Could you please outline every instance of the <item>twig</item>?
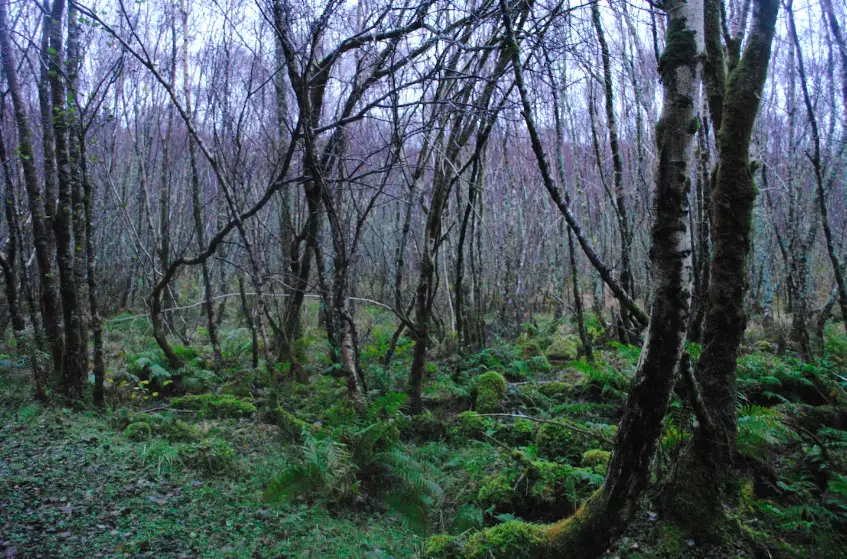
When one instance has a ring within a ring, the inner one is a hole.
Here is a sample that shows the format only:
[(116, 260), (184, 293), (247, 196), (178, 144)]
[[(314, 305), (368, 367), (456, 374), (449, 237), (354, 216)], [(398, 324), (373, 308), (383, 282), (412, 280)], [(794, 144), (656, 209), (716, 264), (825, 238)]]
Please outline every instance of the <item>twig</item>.
[(181, 413), (194, 414), (197, 412), (193, 410), (183, 410), (170, 408), (169, 406), (159, 406), (161, 407), (156, 407), (148, 409), (141, 410), (141, 413), (150, 413), (160, 411), (170, 411), (176, 413)]

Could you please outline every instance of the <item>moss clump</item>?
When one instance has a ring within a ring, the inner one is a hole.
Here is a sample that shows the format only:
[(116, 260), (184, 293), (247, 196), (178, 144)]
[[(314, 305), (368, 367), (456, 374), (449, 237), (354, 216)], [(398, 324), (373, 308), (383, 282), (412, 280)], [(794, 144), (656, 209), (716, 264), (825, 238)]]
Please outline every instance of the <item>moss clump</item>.
[(548, 544), (548, 531), (546, 527), (519, 521), (509, 521), (484, 531), (476, 533), (470, 537), (463, 548), (460, 556), (469, 559), (486, 559), (490, 558), (501, 559), (531, 559), (540, 556), (543, 550)]
[(119, 409), (113, 420), (119, 430), (123, 430), (129, 425), (135, 423), (148, 423), (154, 431), (164, 425), (167, 421), (165, 416), (155, 413), (146, 413), (138, 412), (127, 409)]
[(288, 440), (299, 441), (304, 429), (310, 429), (314, 430), (314, 426), (286, 411), (281, 408), (280, 408), (266, 414), (266, 420), (271, 423), (279, 427), (282, 435)]
[(582, 454), (582, 466), (594, 468), (600, 466), (607, 466), (610, 459), (610, 452), (608, 451), (597, 449), (591, 449)]
[(130, 424), (125, 428), (123, 433), (126, 438), (132, 441), (136, 441), (137, 442), (150, 440), (152, 434), (152, 430), (150, 424), (143, 422), (135, 422)]
[(499, 474), (490, 476), (485, 479), (477, 494), (477, 501), (485, 508), (492, 507), (499, 512), (513, 512), (516, 499), (518, 497), (513, 490), (511, 478), (508, 474)]
[(471, 411), (461, 412), (457, 417), (458, 423), (454, 431), (454, 436), (460, 439), (478, 439), (483, 438), (486, 432), (495, 430), (496, 424), (492, 419), (480, 416), (477, 412)]
[(195, 370), (183, 376), (180, 380), (183, 389), (190, 394), (201, 394), (214, 388), (220, 384), (221, 380), (215, 373), (209, 370), (202, 369), (200, 370)]
[(663, 523), (660, 528), (660, 537), (659, 535), (660, 548), (665, 555), (671, 557), (680, 557), (687, 549), (682, 532), (676, 525), (669, 523)]
[(422, 442), (444, 440), (447, 435), (447, 427), (440, 419), (430, 412), (427, 412), (411, 417), (407, 424), (402, 428), (402, 434), (404, 438), (411, 439)]
[(181, 420), (176, 420), (166, 423), (162, 428), (157, 430), (157, 433), (172, 442), (193, 442), (199, 440), (202, 436), (201, 432), (196, 426), (189, 424)]
[(251, 403), (231, 395), (199, 394), (201, 395), (190, 395), (171, 399), (171, 405), (177, 408), (194, 410), (198, 412), (198, 417), (233, 418), (250, 416), (257, 411), (256, 407)]
[(548, 360), (553, 361), (571, 361), (576, 359), (579, 354), (580, 340), (578, 336), (574, 334), (566, 334), (555, 338), (551, 344), (547, 349), (545, 353)]
[(556, 381), (538, 385), (538, 391), (548, 397), (557, 400), (563, 400), (574, 392), (574, 387), (570, 384), (563, 382)]
[(500, 438), (505, 442), (514, 446), (525, 446), (531, 443), (535, 436), (535, 423), (525, 419), (517, 419), (513, 422), (504, 424), (498, 429), (498, 438)]
[(192, 446), (188, 452), (192, 464), (201, 471), (209, 475), (223, 475), (232, 473), (237, 470), (237, 457), (234, 451), (226, 441), (218, 438), (206, 439)]
[(423, 556), (435, 559), (452, 559), (459, 556), (460, 550), (458, 537), (447, 535), (442, 535), (431, 536), (426, 543)]
[(536, 445), (539, 456), (551, 459), (572, 458), (579, 455), (573, 441), (573, 432), (563, 425), (553, 424), (544, 424), (539, 428), (536, 438)]
[(477, 494), (477, 502), (483, 509), (491, 509), (498, 513), (511, 513), (527, 520), (555, 520), (573, 512), (576, 501), (588, 495), (604, 478), (587, 469), (541, 460), (524, 460), (520, 467), (507, 469), (500, 473), (485, 479)]
[(494, 372), (486, 372), (479, 376), (476, 383), (475, 392), (475, 408), (478, 413), (496, 413), (502, 411), (503, 407), (503, 403), (507, 394), (507, 384), (505, 379), (501, 374)]
[(694, 30), (688, 27), (686, 21), (678, 18), (671, 18), (666, 33), (666, 39), (665, 48), (659, 60), (658, 69), (663, 82), (672, 87), (676, 76), (676, 68), (686, 66), (693, 68), (697, 62), (698, 52)]

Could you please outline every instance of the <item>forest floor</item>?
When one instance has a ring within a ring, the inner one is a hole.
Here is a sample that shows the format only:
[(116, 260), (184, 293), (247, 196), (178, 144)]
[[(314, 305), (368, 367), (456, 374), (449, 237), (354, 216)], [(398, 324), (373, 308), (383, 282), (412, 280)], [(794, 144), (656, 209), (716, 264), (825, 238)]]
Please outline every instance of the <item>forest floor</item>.
[[(25, 364), (7, 356), (0, 363), (0, 557), (404, 558), (452, 555), (442, 548), (447, 533), (467, 543), (487, 525), (518, 526), (520, 521), (548, 522), (566, 515), (602, 483), (607, 457), (639, 349), (601, 342), (596, 364), (577, 359), (575, 338), (567, 328), (555, 324), (529, 325), (517, 339), (460, 359), (447, 347), (439, 348), (425, 387), (427, 414), (413, 418), (404, 414), (404, 399), (397, 392), (408, 364), (410, 341), (403, 339), (391, 368), (379, 365), (392, 331), (377, 321), (364, 327), (362, 359), (372, 397), (365, 417), (358, 416), (345, 404), (343, 380), (335, 377), (318, 329), (311, 328), (305, 351), (311, 382), (286, 382), (282, 397), (284, 413), (272, 419), (259, 411), (266, 395), (266, 375), (249, 367), (250, 351), (243, 329), (225, 329), (226, 371), (208, 371), (208, 347), (180, 347), (189, 364), (182, 371), (170, 371), (144, 332), (128, 322), (115, 322), (110, 335), (110, 407), (102, 410), (32, 403)], [(840, 327), (828, 330), (823, 357), (805, 365), (791, 355), (777, 355), (765, 340), (750, 338), (739, 364), (739, 454), (745, 461), (739, 504), (727, 510), (727, 528), (719, 541), (702, 542), (666, 518), (654, 502), (691, 433), (692, 413), (675, 395), (651, 489), (627, 534), (607, 554), (608, 558), (737, 557), (842, 557), (847, 529), (847, 431), (844, 392), (847, 381), (847, 341)], [(504, 557), (493, 542), (478, 557)]]

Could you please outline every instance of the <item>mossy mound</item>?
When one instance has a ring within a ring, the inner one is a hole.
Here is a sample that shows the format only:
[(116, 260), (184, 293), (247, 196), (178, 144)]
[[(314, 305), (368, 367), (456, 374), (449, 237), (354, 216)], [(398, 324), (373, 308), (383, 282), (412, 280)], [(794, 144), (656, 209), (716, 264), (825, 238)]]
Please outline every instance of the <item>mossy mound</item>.
[(152, 430), (150, 425), (145, 422), (135, 422), (130, 424), (124, 429), (123, 433), (126, 438), (132, 441), (140, 442), (143, 441), (149, 441), (152, 436)]
[(408, 422), (401, 430), (402, 438), (423, 442), (444, 440), (448, 434), (447, 425), (432, 413), (428, 411), (411, 417)]
[(503, 402), (506, 398), (507, 392), (507, 384), (505, 378), (501, 374), (492, 371), (481, 374), (477, 379), (475, 389), (475, 410), (479, 413), (496, 413), (503, 411)]
[(488, 477), (478, 491), (477, 500), (482, 509), (490, 509), (497, 513), (510, 513), (527, 520), (553, 520), (561, 518), (573, 512), (579, 499), (588, 495), (602, 482), (603, 478), (589, 469), (579, 468), (543, 460), (535, 460), (522, 463), (520, 467), (507, 469), (501, 473)]
[(211, 417), (220, 419), (246, 417), (255, 413), (258, 409), (251, 403), (231, 395), (200, 394), (171, 398), (171, 405), (176, 408), (193, 410), (198, 412), (198, 417)]
[(198, 440), (203, 437), (200, 431), (196, 426), (187, 423), (181, 420), (174, 420), (167, 423), (159, 429), (156, 430), (156, 434), (161, 436), (172, 442), (193, 442)]
[(265, 415), (265, 420), (279, 427), (284, 438), (295, 441), (299, 441), (304, 429), (314, 429), (314, 427), (305, 421), (286, 411), (278, 407), (275, 411), (269, 412)]
[(237, 457), (234, 451), (227, 441), (217, 438), (206, 439), (190, 447), (187, 451), (189, 457), (192, 465), (208, 475), (224, 475), (233, 473), (238, 470)]
[(573, 394), (574, 390), (574, 386), (568, 383), (557, 381), (538, 384), (537, 389), (541, 394), (557, 401), (563, 401)]
[(546, 348), (545, 355), (548, 360), (556, 362), (571, 361), (576, 360), (579, 354), (580, 340), (578, 336), (574, 334), (564, 334), (553, 339), (552, 343)]
[(456, 558), (473, 559), (533, 559), (542, 555), (549, 542), (548, 527), (541, 525), (536, 525), (519, 521), (510, 521), (498, 525), (487, 530), (473, 534), (465, 541), (453, 536), (438, 535), (430, 538), (425, 546), (424, 555), (436, 559), (452, 559)]
[(508, 444), (515, 446), (525, 446), (531, 444), (535, 438), (536, 424), (532, 421), (518, 418), (512, 422), (508, 422), (500, 425), (497, 434), (499, 438)]
[(608, 465), (610, 458), (610, 452), (608, 451), (597, 449), (591, 449), (582, 454), (582, 465), (586, 467), (595, 467)]
[(539, 456), (552, 460), (571, 459), (581, 456), (581, 450), (574, 440), (574, 435), (573, 431), (562, 425), (549, 423), (541, 426), (536, 436), (536, 445)]

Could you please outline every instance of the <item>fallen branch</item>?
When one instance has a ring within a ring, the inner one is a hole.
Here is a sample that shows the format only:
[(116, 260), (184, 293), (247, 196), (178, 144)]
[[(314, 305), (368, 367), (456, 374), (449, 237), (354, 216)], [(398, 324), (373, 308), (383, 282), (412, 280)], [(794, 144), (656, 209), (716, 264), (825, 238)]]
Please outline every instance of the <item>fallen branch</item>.
[(478, 414), (482, 417), (502, 417), (519, 418), (539, 423), (552, 424), (559, 425), (578, 433), (595, 438), (599, 438), (601, 440), (610, 444), (614, 444), (614, 441), (598, 433), (589, 431), (568, 423), (556, 420), (551, 420), (527, 416), (519, 414), (497, 413), (493, 413), (491, 414)]

